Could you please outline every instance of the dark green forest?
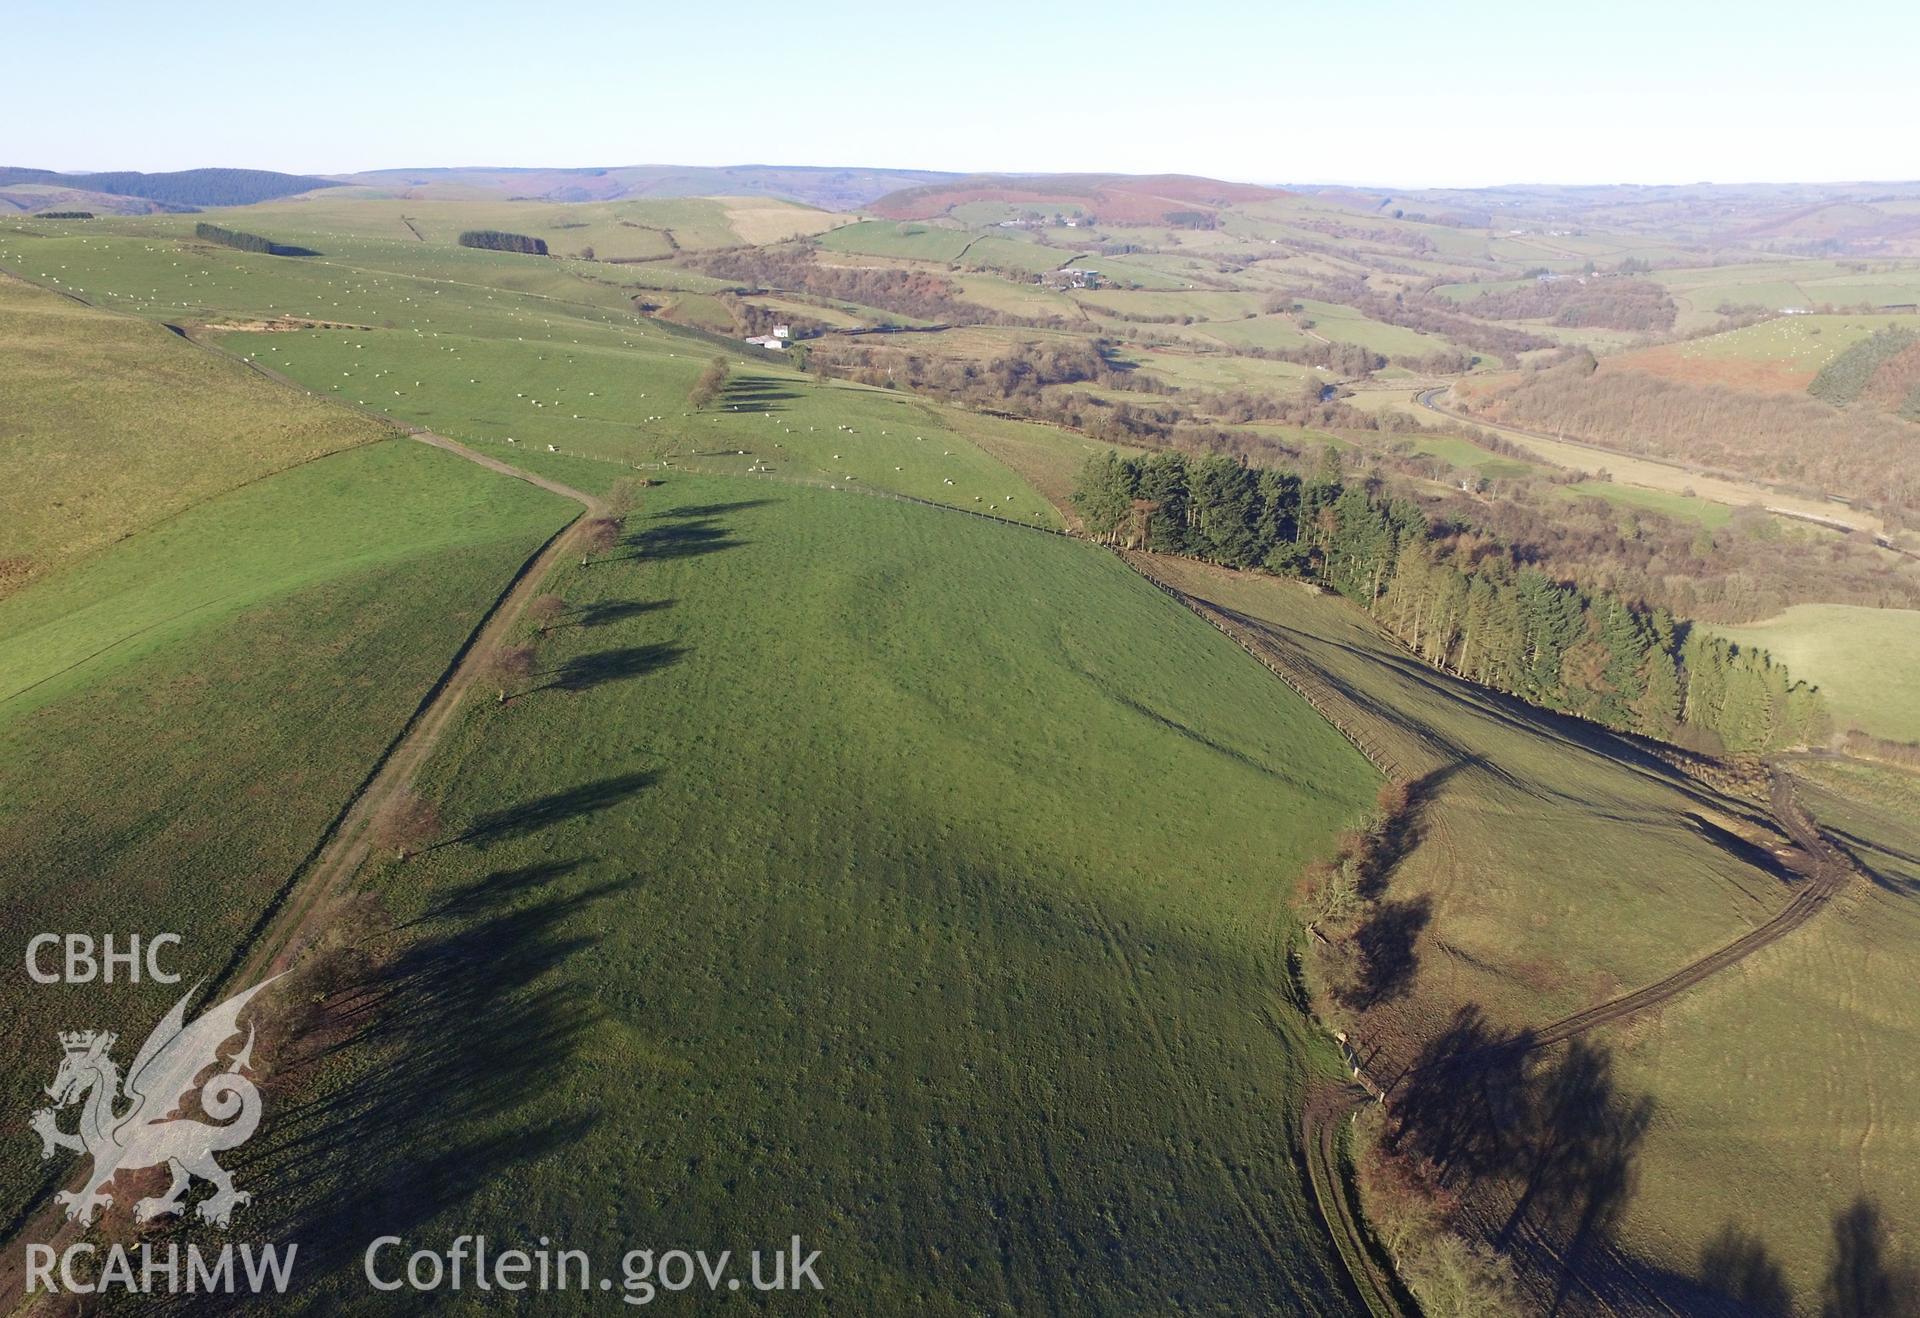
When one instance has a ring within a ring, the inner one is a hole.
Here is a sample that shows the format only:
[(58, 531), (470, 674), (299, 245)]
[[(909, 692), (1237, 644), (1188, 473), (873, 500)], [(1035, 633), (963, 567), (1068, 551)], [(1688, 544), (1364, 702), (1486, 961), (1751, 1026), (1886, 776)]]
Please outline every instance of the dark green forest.
[(1711, 749), (1756, 752), (1817, 741), (1830, 729), (1824, 699), (1761, 651), (1739, 647), (1608, 591), (1583, 591), (1529, 565), (1511, 547), (1466, 527), (1433, 523), (1415, 502), (1389, 495), (1373, 483), (1345, 479), (1333, 452), (1312, 476), (1246, 465), (1223, 456), (1195, 458), (1173, 451), (1127, 460), (1112, 452), (1088, 460), (1073, 498), (1090, 533), (1104, 542), (1321, 582), (1360, 605), (1421, 658), (1461, 677), (1619, 730)]
[(195, 224), (195, 236), (203, 240), (245, 251), (267, 254), (274, 254), (280, 250), (272, 240), (258, 235), (201, 222)]
[(152, 174), (129, 171), (69, 174), (34, 168), (0, 168), (0, 186), (28, 183), (48, 184), (80, 190), (143, 198), (168, 206), (190, 208), (246, 205), (321, 188), (339, 186), (337, 182), (323, 178), (260, 170), (208, 168)]
[(458, 235), (458, 245), (471, 248), (543, 255), (548, 255), (548, 247), (545, 240), (536, 237), (495, 230), (467, 230)]

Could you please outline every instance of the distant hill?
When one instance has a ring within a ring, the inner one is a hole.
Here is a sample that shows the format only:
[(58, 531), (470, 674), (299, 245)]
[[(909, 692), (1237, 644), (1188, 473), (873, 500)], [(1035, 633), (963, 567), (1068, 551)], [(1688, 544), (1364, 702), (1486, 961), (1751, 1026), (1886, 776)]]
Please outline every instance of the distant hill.
[(129, 171), (68, 174), (44, 169), (0, 166), (0, 188), (28, 185), (145, 199), (169, 210), (245, 205), (335, 185), (334, 180), (262, 170), (209, 168), (151, 174)]
[(189, 207), (172, 207), (149, 199), (53, 185), (33, 183), (28, 184), (0, 185), (0, 215), (54, 211), (86, 211), (98, 215), (136, 215), (164, 211), (194, 209)]
[(1185, 175), (1066, 174), (1062, 175), (978, 175), (946, 179), (880, 197), (869, 207), (875, 214), (894, 219), (930, 219), (970, 202), (999, 202), (1022, 206), (1072, 205), (1083, 207), (1108, 224), (1163, 223), (1184, 213), (1207, 214), (1235, 204), (1275, 199), (1289, 195), (1277, 189)]
[(589, 168), (512, 168), (466, 167), (381, 170), (338, 176), (337, 181), (393, 190), (462, 189), (528, 199), (561, 202), (603, 201), (645, 197), (764, 196), (835, 210), (854, 210), (892, 192), (961, 177), (936, 171), (859, 168), (746, 165), (722, 167), (639, 165)]

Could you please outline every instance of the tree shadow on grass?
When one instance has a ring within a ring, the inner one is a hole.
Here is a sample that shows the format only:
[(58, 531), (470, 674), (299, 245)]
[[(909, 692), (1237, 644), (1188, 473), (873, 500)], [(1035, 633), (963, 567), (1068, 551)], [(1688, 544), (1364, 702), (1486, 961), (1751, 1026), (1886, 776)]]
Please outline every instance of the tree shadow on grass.
[(1743, 1311), (1765, 1318), (1784, 1318), (1793, 1311), (1792, 1294), (1784, 1273), (1761, 1240), (1730, 1221), (1700, 1248), (1699, 1281), (1712, 1291), (1739, 1304)]
[(1881, 1209), (1873, 1199), (1863, 1194), (1834, 1218), (1831, 1264), (1822, 1292), (1821, 1318), (1911, 1318), (1920, 1313), (1920, 1271), (1910, 1259), (1894, 1254)]
[(737, 375), (730, 378), (722, 392), (721, 403), (727, 408), (744, 412), (769, 412), (787, 410), (781, 405), (796, 398), (799, 394), (789, 387), (789, 382), (761, 375)]
[(464, 833), (441, 846), (458, 842), (485, 846), (498, 841), (525, 837), (571, 819), (604, 811), (635, 795), (658, 780), (657, 772), (640, 771), (596, 780), (513, 806), (480, 815)]
[[(580, 886), (572, 881), (580, 861), (493, 872), (453, 891), (429, 913), (396, 932), (398, 945), (379, 959), (347, 960), (344, 952), (307, 969), (276, 1043), (261, 1134), (235, 1155), (237, 1181), (259, 1187), (258, 1201), (241, 1209), (250, 1237), (298, 1243), (297, 1283), (361, 1295), (360, 1257), (374, 1237), (407, 1234), (462, 1206), (485, 1186), (577, 1143), (594, 1125), (593, 1113), (568, 1110), (557, 1085), (596, 1023), (592, 997), (562, 972), (595, 938), (578, 932), (582, 914), (625, 889), (627, 881)], [(151, 1304), (152, 1311), (184, 1313), (251, 1306), (252, 1297), (184, 1296)]]
[(656, 521), (626, 536), (622, 544), (631, 551), (626, 557), (632, 559), (669, 560), (697, 557), (741, 546), (747, 542), (734, 536), (729, 529), (708, 519), (673, 519)]
[(610, 683), (644, 676), (677, 662), (687, 654), (687, 648), (663, 643), (624, 647), (574, 656), (543, 675), (548, 681), (524, 694), (551, 689), (580, 692)]
[(687, 520), (710, 520), (728, 512), (752, 509), (771, 505), (775, 500), (757, 498), (696, 505), (688, 505), (663, 511), (658, 516), (662, 519)]
[(1431, 921), (1432, 899), (1424, 894), (1405, 901), (1386, 900), (1375, 905), (1351, 937), (1355, 952), (1355, 981), (1336, 990), (1336, 995), (1345, 1006), (1364, 1011), (1402, 997), (1410, 990), (1419, 965), (1417, 939)]
[(1511, 1035), (1491, 1027), (1476, 1004), (1468, 1004), (1402, 1079), (1389, 1138), (1394, 1148), (1407, 1147), (1433, 1163), (1445, 1184), (1471, 1182), (1511, 1203), (1502, 1224), (1490, 1230), (1492, 1242), (1557, 1276), (1556, 1309), (1575, 1279), (1609, 1244), (1636, 1186), (1638, 1157), (1656, 1107), (1651, 1095), (1624, 1092), (1613, 1075), (1611, 1050), (1584, 1039), (1574, 1039), (1556, 1059), (1536, 1047), (1529, 1031)]
[(594, 628), (607, 625), (672, 607), (675, 602), (672, 598), (652, 601), (611, 601), (581, 606), (567, 621), (554, 623), (550, 629), (565, 627)]

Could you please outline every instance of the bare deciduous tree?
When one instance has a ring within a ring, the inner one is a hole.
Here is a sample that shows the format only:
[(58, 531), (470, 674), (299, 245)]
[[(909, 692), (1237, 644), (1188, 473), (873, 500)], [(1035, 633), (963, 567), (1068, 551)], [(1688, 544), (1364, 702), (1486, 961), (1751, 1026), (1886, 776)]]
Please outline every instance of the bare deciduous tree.
[(380, 811), (373, 824), (373, 841), (383, 849), (389, 849), (402, 861), (429, 845), (441, 834), (442, 826), (438, 807), (410, 789), (401, 789)]
[(534, 672), (535, 658), (533, 647), (526, 645), (501, 646), (491, 657), (487, 667), (499, 685), (499, 701), (503, 702), (508, 698), (510, 688), (526, 680)]
[(586, 523), (583, 544), (584, 551), (580, 565), (587, 566), (593, 555), (609, 553), (620, 544), (623, 527), (622, 519), (615, 517), (597, 517)]

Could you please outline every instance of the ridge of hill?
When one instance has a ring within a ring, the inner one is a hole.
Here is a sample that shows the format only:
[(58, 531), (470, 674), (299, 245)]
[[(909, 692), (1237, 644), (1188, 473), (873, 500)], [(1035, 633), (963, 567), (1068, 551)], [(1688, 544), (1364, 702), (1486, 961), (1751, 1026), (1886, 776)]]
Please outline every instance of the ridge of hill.
[(967, 202), (994, 201), (1010, 203), (1069, 204), (1087, 206), (1109, 222), (1161, 222), (1184, 210), (1214, 211), (1237, 203), (1277, 200), (1289, 195), (1274, 188), (1187, 175), (1066, 174), (1048, 175), (985, 174), (943, 181), (890, 194), (875, 201), (870, 208), (877, 214), (892, 219), (929, 219)]
[(225, 168), (204, 168), (149, 174), (136, 171), (113, 171), (71, 174), (36, 168), (0, 166), (0, 187), (32, 184), (150, 200), (171, 209), (242, 205), (337, 185), (334, 181), (316, 176), (288, 174), (275, 171)]
[(566, 168), (460, 167), (375, 170), (336, 176), (336, 181), (382, 188), (451, 188), (504, 195), (514, 199), (561, 202), (604, 201), (646, 197), (764, 196), (837, 210), (852, 210), (893, 192), (959, 177), (938, 171), (824, 166), (777, 166), (747, 164), (721, 167), (662, 165)]

